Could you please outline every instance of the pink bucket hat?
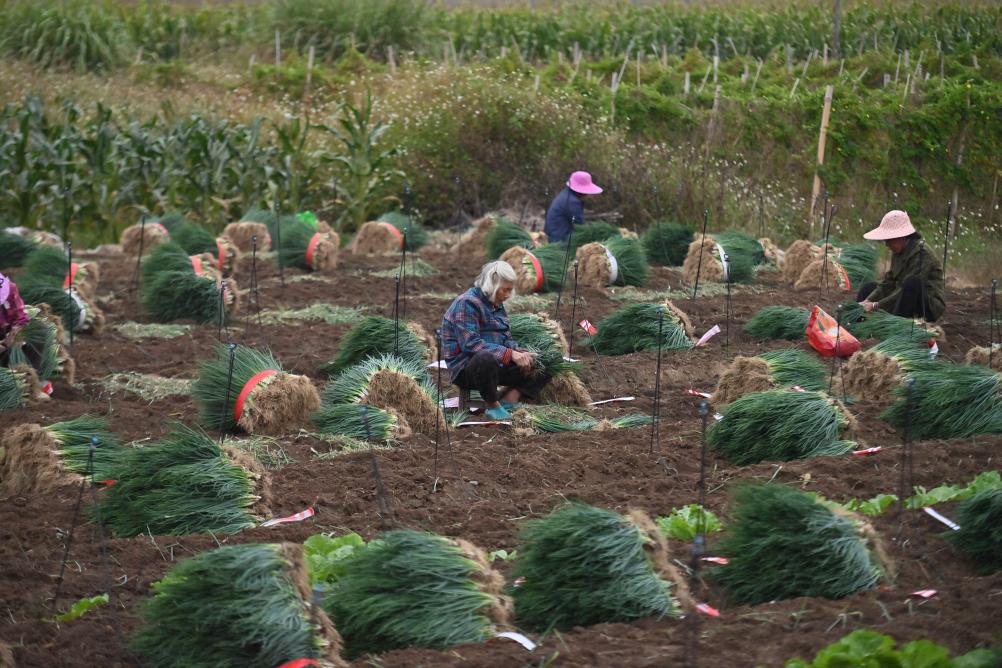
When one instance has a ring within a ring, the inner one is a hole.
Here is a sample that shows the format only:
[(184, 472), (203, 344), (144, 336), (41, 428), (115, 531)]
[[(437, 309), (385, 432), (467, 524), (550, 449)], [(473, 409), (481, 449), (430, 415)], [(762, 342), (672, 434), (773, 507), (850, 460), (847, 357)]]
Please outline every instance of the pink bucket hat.
[(10, 293), (10, 279), (0, 272), (0, 303), (6, 302)]
[(865, 239), (872, 240), (886, 240), (906, 237), (916, 232), (907, 213), (900, 210), (892, 210), (884, 215), (879, 226), (875, 229), (868, 232), (863, 235)]
[(572, 173), (566, 185), (574, 192), (582, 194), (599, 194), (603, 192), (602, 188), (593, 183), (590, 173), (583, 171), (577, 171)]

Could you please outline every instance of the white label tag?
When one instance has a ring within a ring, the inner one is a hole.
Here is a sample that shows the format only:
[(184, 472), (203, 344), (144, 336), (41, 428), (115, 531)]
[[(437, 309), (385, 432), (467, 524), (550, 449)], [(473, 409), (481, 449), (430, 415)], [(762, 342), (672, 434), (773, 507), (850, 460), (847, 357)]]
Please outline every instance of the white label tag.
[(458, 427), (477, 426), (504, 425), (511, 425), (511, 421), (499, 421), (489, 420), (487, 421), (465, 421), (459, 424)]
[(730, 271), (729, 262), (725, 251), (722, 246), (718, 243), (716, 247), (719, 259), (723, 268), (723, 277), (726, 282), (730, 282)]
[(443, 407), (448, 408), (459, 408), (459, 397), (448, 397), (444, 399), (443, 398), (442, 403)]
[(290, 516), (268, 520), (260, 525), (262, 527), (269, 527), (285, 523), (298, 522), (313, 516), (315, 515), (314, 508), (310, 507), (305, 510)]
[(447, 364), (445, 360), (439, 360), (438, 362), (434, 362), (427, 365), (427, 368), (433, 368), (448, 369)]
[(700, 347), (704, 345), (708, 341), (716, 335), (720, 333), (721, 329), (720, 329), (719, 325), (715, 325), (709, 330), (699, 339), (695, 345), (695, 347)]
[(685, 391), (686, 395), (696, 396), (704, 398), (711, 398), (713, 394), (705, 392), (691, 389)]
[(501, 632), (496, 634), (496, 637), (513, 640), (521, 645), (530, 652), (536, 649), (537, 645), (530, 639), (521, 633), (513, 632)]
[(604, 400), (594, 401), (589, 404), (593, 406), (616, 402), (621, 402), (632, 401), (636, 400), (634, 396), (625, 396)]
[(955, 531), (960, 530), (960, 526), (951, 520), (940, 514), (931, 507), (927, 507), (923, 509), (928, 515)]
[(610, 273), (609, 284), (614, 285), (618, 279), (619, 267), (617, 260), (607, 247), (603, 246), (608, 261), (610, 266)]

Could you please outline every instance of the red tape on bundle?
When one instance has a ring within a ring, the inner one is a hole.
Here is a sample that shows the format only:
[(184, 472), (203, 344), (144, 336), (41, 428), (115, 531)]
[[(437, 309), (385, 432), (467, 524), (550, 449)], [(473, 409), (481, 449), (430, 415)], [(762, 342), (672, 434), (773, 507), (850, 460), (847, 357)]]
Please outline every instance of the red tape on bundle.
[(849, 357), (860, 349), (861, 345), (858, 339), (846, 330), (838, 325), (837, 321), (816, 305), (813, 309), (805, 332), (809, 343), (818, 353), (825, 357)]
[(218, 261), (218, 269), (223, 272), (224, 269), (225, 260), (226, 256), (225, 249), (223, 245), (219, 239), (217, 239), (216, 242), (218, 254), (217, 263)]
[(843, 282), (843, 286), (845, 290), (851, 292), (852, 288), (850, 279), (848, 274), (844, 267), (840, 264), (835, 263), (838, 268)]
[(269, 377), (278, 373), (277, 370), (269, 369), (260, 372), (251, 377), (243, 387), (237, 398), (234, 409), (234, 421), (239, 422), (241, 417), (244, 404), (250, 396), (254, 389), (264, 380)]
[(401, 232), (396, 227), (391, 224), (387, 222), (380, 221), (380, 223), (392, 232), (400, 243), (402, 248), (404, 244), (404, 238)]
[(534, 292), (539, 292), (542, 290), (544, 282), (544, 277), (543, 270), (539, 261), (534, 254), (527, 252), (527, 254), (533, 266), (536, 276), (536, 283), (534, 287)]
[(311, 238), (307, 246), (305, 254), (306, 264), (313, 269), (313, 261), (316, 248), (322, 237), (322, 233), (315, 233)]
[(70, 287), (74, 283), (79, 269), (79, 265), (75, 262), (71, 262), (70, 266), (70, 270), (66, 276), (64, 280), (63, 288), (65, 289)]
[(301, 658), (290, 661), (281, 665), (277, 668), (304, 668), (307, 666), (317, 666), (321, 665), (315, 659), (305, 658)]
[(199, 256), (193, 255), (189, 257), (192, 266), (194, 271), (196, 275), (202, 275), (203, 271), (202, 261)]

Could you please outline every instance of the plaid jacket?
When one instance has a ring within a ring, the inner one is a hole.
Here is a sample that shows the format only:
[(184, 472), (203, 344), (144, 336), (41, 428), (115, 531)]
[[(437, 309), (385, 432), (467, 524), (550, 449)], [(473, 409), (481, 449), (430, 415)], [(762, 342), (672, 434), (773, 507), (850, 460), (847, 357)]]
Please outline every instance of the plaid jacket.
[(474, 354), (483, 351), (491, 353), (501, 367), (511, 363), (512, 352), (518, 345), (511, 335), (507, 314), (503, 305), (494, 306), (479, 288), (471, 288), (454, 300), (444, 316), (442, 326), (443, 355), (450, 373), (450, 379), (454, 382)]

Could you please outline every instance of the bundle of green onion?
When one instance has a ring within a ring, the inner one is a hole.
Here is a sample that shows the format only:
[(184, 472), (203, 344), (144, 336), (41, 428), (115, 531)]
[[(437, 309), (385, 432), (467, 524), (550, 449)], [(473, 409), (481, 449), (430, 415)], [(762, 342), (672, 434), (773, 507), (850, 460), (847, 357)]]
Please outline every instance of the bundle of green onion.
[(638, 303), (624, 306), (608, 316), (599, 324), (597, 333), (585, 340), (586, 345), (592, 345), (599, 354), (610, 355), (621, 355), (643, 350), (657, 350), (659, 346), (664, 350), (692, 349), (693, 343), (686, 330), (686, 324), (675, 309), (666, 305)]
[(811, 313), (805, 309), (776, 305), (763, 307), (753, 315), (744, 326), (744, 330), (755, 339), (760, 340), (775, 339), (800, 340), (804, 338)]

